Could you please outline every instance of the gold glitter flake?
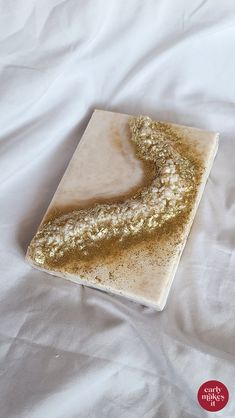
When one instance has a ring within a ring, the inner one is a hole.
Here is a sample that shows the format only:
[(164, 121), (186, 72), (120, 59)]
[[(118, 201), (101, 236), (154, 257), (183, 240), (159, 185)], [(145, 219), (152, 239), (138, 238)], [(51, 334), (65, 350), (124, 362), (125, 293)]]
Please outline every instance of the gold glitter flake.
[(131, 135), (131, 140), (134, 145), (137, 157), (143, 162), (146, 179), (144, 186), (135, 193), (124, 200), (115, 202), (97, 203), (94, 207), (73, 210), (68, 213), (61, 214), (42, 225), (29, 246), (29, 255), (34, 262), (42, 267), (52, 268), (59, 265), (63, 266), (68, 262), (68, 258), (86, 260), (97, 255), (104, 254), (112, 249), (122, 249), (138, 241), (161, 231), (166, 231), (168, 225), (172, 231), (176, 225), (184, 225), (191, 210), (202, 171), (196, 155), (187, 147), (169, 124), (153, 121), (148, 117), (141, 116), (136, 118), (131, 118), (129, 124)]

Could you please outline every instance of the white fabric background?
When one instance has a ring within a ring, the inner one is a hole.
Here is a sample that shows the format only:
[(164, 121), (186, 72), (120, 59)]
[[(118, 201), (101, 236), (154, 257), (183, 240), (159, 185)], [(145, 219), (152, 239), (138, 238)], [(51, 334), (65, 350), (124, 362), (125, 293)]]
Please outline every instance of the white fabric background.
[[(235, 202), (234, 172), (235, 168), (235, 79), (235, 3), (230, 0), (147, 0), (143, 1), (133, 0), (0, 0), (0, 184), (1, 203), (0, 260), (0, 359), (0, 416), (4, 418), (181, 418), (218, 417), (231, 418), (235, 416), (235, 251)], [(64, 281), (32, 269), (24, 261), (25, 251), (51, 199), (89, 119), (94, 107), (133, 114), (147, 114), (155, 118), (221, 132), (220, 148), (173, 285), (165, 311), (160, 313), (123, 299)], [(197, 402), (197, 390), (205, 380), (221, 380), (230, 390), (230, 401), (224, 410), (218, 413), (208, 413), (200, 408)]]

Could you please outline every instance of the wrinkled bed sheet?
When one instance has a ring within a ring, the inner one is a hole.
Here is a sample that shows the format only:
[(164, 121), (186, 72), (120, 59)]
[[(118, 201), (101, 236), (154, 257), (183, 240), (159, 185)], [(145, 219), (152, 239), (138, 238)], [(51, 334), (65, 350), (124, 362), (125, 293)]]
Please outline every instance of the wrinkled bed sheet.
[[(231, 418), (235, 416), (235, 251), (235, 182), (235, 95), (234, 84), (235, 4), (228, 0), (189, 1), (151, 0), (142, 1), (134, 0), (79, 0), (0, 0), (0, 194), (1, 198), (0, 265), (0, 409), (2, 418), (184, 418), (217, 417)], [(147, 114), (156, 119), (166, 120), (221, 132), (219, 150), (165, 309), (160, 313), (118, 297), (70, 283), (33, 269), (24, 262), (25, 251), (51, 199), (82, 134), (94, 108), (98, 108), (132, 114)], [(231, 393), (229, 403), (220, 413), (209, 413), (200, 408), (197, 401), (197, 392), (200, 385), (207, 380), (221, 380)]]

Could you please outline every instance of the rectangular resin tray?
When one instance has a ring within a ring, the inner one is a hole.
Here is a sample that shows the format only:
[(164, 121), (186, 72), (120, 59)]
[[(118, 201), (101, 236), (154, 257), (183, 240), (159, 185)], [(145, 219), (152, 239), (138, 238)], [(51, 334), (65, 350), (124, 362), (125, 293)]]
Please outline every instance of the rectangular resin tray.
[(39, 228), (27, 251), (26, 259), (34, 267), (75, 282), (127, 297), (132, 300), (159, 310), (164, 308), (173, 279), (218, 147), (218, 134), (193, 128), (167, 123), (156, 123), (147, 118), (134, 119), (130, 126), (131, 115), (95, 110), (80, 142), (59, 185)]

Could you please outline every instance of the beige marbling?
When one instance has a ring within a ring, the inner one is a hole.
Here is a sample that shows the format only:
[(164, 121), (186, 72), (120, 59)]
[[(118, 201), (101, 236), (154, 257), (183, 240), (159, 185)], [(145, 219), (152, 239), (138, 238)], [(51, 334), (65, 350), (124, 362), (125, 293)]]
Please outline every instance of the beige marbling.
[[(199, 187), (191, 219), (186, 226), (179, 242), (172, 237), (164, 242), (141, 243), (137, 246), (126, 249), (121, 253), (118, 259), (108, 260), (102, 263), (93, 261), (88, 268), (81, 262), (77, 273), (58, 271), (47, 271), (50, 273), (76, 282), (124, 296), (134, 301), (162, 310), (165, 305), (168, 294), (198, 205), (218, 147), (218, 134), (192, 128), (176, 125), (172, 125), (180, 134), (186, 137), (188, 142), (196, 149), (203, 152), (203, 162), (205, 169), (202, 181)], [(129, 140), (128, 115), (96, 110), (93, 115), (68, 167), (61, 181), (45, 216), (55, 208), (78, 207), (84, 207), (100, 199), (121, 196), (137, 186), (142, 180), (142, 167), (140, 162), (136, 157)], [(27, 260), (37, 268), (37, 267), (27, 254)]]

